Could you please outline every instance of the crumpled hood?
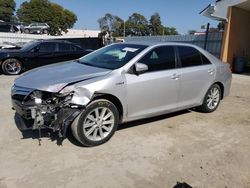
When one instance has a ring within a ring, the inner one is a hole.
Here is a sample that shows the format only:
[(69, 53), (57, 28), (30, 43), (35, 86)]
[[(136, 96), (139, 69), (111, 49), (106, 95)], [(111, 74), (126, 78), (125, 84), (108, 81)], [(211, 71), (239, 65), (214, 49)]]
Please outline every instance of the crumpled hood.
[(63, 63), (55, 64), (34, 69), (30, 71), (25, 73), (19, 77), (15, 80), (15, 84), (16, 86), (28, 88), (51, 92), (59, 92), (62, 88), (71, 83), (85, 80), (101, 76), (108, 74), (112, 70), (89, 66), (75, 62), (71, 61), (73, 62), (67, 62)]

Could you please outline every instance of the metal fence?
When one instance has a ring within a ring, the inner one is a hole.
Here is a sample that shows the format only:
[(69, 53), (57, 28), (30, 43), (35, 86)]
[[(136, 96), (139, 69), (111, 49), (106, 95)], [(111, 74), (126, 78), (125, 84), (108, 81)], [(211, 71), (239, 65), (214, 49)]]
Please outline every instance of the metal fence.
[[(150, 36), (130, 37), (126, 37), (125, 40), (127, 42), (152, 42), (180, 42), (193, 44), (198, 46), (202, 48), (204, 48), (205, 40), (206, 35), (171, 35), (167, 36)], [(210, 33), (208, 34), (207, 45), (206, 50), (208, 51), (217, 57), (220, 57), (221, 50), (223, 37), (223, 32), (218, 32), (220, 33)]]
[(0, 44), (7, 43), (5, 42), (11, 43), (18, 44), (16, 45), (22, 46), (26, 43), (34, 40), (47, 39), (53, 39), (70, 41), (71, 42), (81, 46), (82, 47), (88, 49), (95, 49), (93, 50), (100, 48), (102, 45), (100, 39), (99, 39), (96, 37), (85, 37), (82, 35), (65, 35), (60, 36), (40, 35), (30, 34), (12, 33), (8, 33), (0, 32)]

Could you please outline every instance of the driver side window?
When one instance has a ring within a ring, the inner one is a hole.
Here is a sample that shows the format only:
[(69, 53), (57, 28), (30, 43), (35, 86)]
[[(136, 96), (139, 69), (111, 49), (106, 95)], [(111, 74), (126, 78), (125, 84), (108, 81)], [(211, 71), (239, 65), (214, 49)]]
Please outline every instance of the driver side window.
[(175, 67), (175, 54), (174, 47), (172, 46), (163, 46), (155, 48), (152, 50), (142, 58), (139, 62), (148, 65), (149, 70), (150, 72), (154, 71), (158, 71), (170, 69), (174, 69)]

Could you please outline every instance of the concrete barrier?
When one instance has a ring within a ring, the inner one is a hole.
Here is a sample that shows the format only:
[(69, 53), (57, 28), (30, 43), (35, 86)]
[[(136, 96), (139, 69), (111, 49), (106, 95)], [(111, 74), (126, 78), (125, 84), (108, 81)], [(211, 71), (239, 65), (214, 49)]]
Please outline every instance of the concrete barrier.
[(71, 35), (53, 36), (48, 35), (30, 34), (12, 33), (8, 33), (0, 32), (0, 43), (6, 42), (10, 42), (18, 44), (23, 43), (25, 43), (29, 42), (33, 40), (44, 39), (58, 39), (81, 38), (87, 38), (83, 35)]

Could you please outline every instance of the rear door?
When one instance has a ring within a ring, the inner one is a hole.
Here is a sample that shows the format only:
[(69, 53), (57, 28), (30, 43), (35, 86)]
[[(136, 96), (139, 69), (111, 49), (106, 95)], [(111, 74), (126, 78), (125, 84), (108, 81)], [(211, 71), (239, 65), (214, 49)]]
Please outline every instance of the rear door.
[(30, 24), (30, 28), (29, 29), (31, 33), (36, 32), (37, 28), (37, 23), (32, 23), (34, 24)]
[(208, 89), (212, 84), (214, 80), (215, 76), (215, 65), (212, 64), (200, 51), (193, 47), (185, 46), (179, 46), (177, 47), (179, 54), (179, 60), (181, 64), (181, 71), (180, 88), (179, 107), (187, 107), (192, 106), (199, 105), (203, 99), (204, 96)]
[(60, 58), (60, 61), (67, 61), (77, 59), (85, 55), (85, 51), (79, 47), (76, 46), (72, 44), (66, 43), (61, 42), (63, 43), (58, 43), (58, 50), (56, 51), (56, 55), (59, 60)]
[(71, 55), (71, 51), (70, 44), (65, 43), (61, 42), (57, 43), (58, 45), (58, 49), (57, 49), (55, 54), (58, 60), (58, 62), (60, 62), (67, 61), (72, 59)]

